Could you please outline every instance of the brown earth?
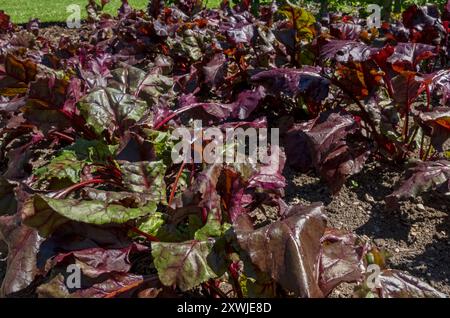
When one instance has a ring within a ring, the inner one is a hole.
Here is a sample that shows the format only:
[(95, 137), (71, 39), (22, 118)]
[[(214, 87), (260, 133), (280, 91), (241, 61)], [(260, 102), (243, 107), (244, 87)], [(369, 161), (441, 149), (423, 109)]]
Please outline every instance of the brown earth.
[[(450, 240), (449, 236), (450, 228), (450, 197), (438, 194), (434, 192), (428, 193), (419, 198), (402, 203), (399, 210), (388, 210), (383, 201), (386, 196), (395, 190), (401, 178), (401, 168), (384, 163), (369, 163), (361, 173), (352, 177), (338, 194), (332, 196), (327, 187), (314, 173), (306, 174), (293, 174), (288, 171), (286, 175), (289, 184), (286, 190), (286, 198), (289, 203), (301, 203), (322, 202), (326, 205), (326, 210), (329, 221), (329, 226), (349, 230), (372, 239), (377, 246), (386, 250), (392, 255), (389, 263), (389, 267), (406, 271), (425, 281), (443, 293), (450, 295)], [(330, 296), (335, 297), (347, 297), (351, 296), (353, 288), (352, 284), (343, 284)]]

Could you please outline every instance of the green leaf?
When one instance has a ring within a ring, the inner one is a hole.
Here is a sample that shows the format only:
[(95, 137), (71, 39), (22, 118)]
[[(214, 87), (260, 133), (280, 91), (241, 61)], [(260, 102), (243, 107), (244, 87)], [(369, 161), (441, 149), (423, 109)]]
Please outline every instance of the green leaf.
[(120, 169), (123, 174), (123, 182), (127, 189), (134, 192), (149, 194), (149, 200), (165, 203), (166, 201), (166, 186), (164, 180), (164, 176), (166, 171), (166, 167), (162, 161), (157, 161), (149, 162), (144, 161), (140, 162), (120, 162)]
[(33, 171), (33, 174), (37, 177), (39, 181), (57, 179), (61, 180), (65, 179), (69, 180), (73, 183), (78, 183), (80, 180), (80, 175), (83, 167), (85, 163), (79, 160), (74, 152), (70, 151), (64, 150), (60, 155), (54, 158), (46, 165), (38, 168)]
[(127, 208), (121, 205), (114, 204), (110, 204), (100, 201), (81, 201), (73, 199), (55, 199), (42, 195), (35, 195), (26, 201), (22, 212), (23, 214), (24, 223), (37, 229), (42, 236), (46, 237), (50, 235), (56, 228), (70, 220), (85, 223), (98, 225), (111, 224), (122, 224), (127, 222), (156, 212), (157, 205), (154, 201), (145, 206), (140, 208)]
[(130, 94), (141, 98), (150, 104), (154, 104), (160, 96), (171, 92), (174, 84), (172, 79), (161, 74), (149, 73), (147, 74), (140, 69), (127, 65), (128, 66), (116, 69), (111, 72), (112, 78), (108, 83), (110, 87), (119, 90), (123, 93)]
[(88, 125), (99, 135), (105, 133), (109, 136), (113, 136), (116, 132), (120, 135), (127, 131), (131, 126), (142, 118), (147, 108), (147, 104), (143, 101), (138, 100), (131, 95), (124, 93), (119, 90), (112, 88), (99, 88), (94, 90), (89, 94), (81, 99), (78, 104), (81, 114), (85, 119)]
[(121, 192), (109, 191), (101, 190), (93, 188), (85, 188), (84, 191), (87, 197), (91, 200), (96, 200), (104, 202), (108, 204), (117, 204), (122, 205), (128, 207), (140, 207), (144, 206), (148, 203), (149, 199), (145, 194), (130, 192)]
[(175, 146), (175, 142), (170, 131), (166, 132), (157, 131), (149, 129), (144, 129), (144, 133), (146, 134), (146, 138), (153, 146), (154, 151), (157, 158), (160, 158), (168, 165), (172, 163), (172, 159), (171, 156), (172, 150)]
[(59, 155), (52, 159), (49, 163), (34, 170), (33, 173), (38, 179), (38, 184), (41, 184), (45, 180), (51, 183), (50, 188), (55, 189), (64, 188), (68, 184), (55, 183), (58, 181), (67, 181), (65, 182), (74, 184), (80, 182), (80, 175), (85, 165), (97, 163), (106, 163), (117, 149), (115, 146), (109, 146), (102, 142), (97, 140), (90, 141), (82, 139), (78, 139), (74, 144), (62, 150)]
[(76, 155), (79, 160), (85, 160), (91, 163), (103, 163), (108, 161), (108, 159), (112, 158), (120, 146), (116, 145), (108, 145), (103, 142), (99, 140), (86, 140), (81, 138), (76, 140), (74, 144), (64, 149), (69, 151), (73, 151)]
[(201, 59), (203, 55), (202, 50), (202, 46), (206, 39), (207, 38), (202, 38), (202, 35), (197, 35), (189, 30), (186, 30), (182, 36), (182, 40), (176, 40), (168, 39), (168, 44), (173, 47), (174, 53), (180, 54), (189, 58), (193, 61), (197, 61)]
[(314, 35), (314, 30), (313, 26), (316, 21), (313, 15), (307, 11), (297, 6), (288, 4), (280, 7), (279, 12), (285, 15), (292, 23), (296, 31), (297, 40), (308, 39), (306, 40), (311, 40)]
[(215, 264), (220, 263), (220, 257), (213, 250), (215, 240), (201, 241), (194, 240), (182, 243), (174, 243), (152, 242), (152, 254), (155, 266), (157, 268), (159, 277), (162, 283), (167, 286), (171, 286), (176, 285), (183, 291), (189, 290), (213, 278), (215, 278), (219, 275), (214, 271), (212, 267), (216, 268)]
[(165, 223), (164, 216), (162, 213), (158, 212), (155, 213), (147, 217), (138, 227), (139, 230), (150, 235), (157, 237), (162, 227)]
[(194, 238), (199, 241), (206, 240), (209, 238), (217, 238), (222, 236), (227, 230), (231, 228), (231, 225), (227, 223), (223, 224), (222, 225), (217, 213), (211, 212), (208, 215), (207, 221), (205, 225), (195, 232)]

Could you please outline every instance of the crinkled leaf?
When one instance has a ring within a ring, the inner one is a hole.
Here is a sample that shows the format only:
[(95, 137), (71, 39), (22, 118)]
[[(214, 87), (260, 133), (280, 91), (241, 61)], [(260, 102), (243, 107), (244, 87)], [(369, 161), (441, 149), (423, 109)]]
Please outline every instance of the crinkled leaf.
[(30, 60), (21, 60), (10, 54), (6, 56), (4, 68), (0, 67), (0, 94), (3, 96), (13, 96), (26, 93), (28, 87), (28, 83), (34, 81), (37, 73), (37, 65)]
[(437, 94), (441, 94), (441, 105), (450, 106), (450, 70), (441, 70), (431, 74), (424, 75), (426, 82), (429, 86), (430, 91), (437, 95)]
[(153, 236), (158, 238), (162, 228), (162, 227), (165, 223), (165, 219), (163, 214), (159, 212), (157, 212), (145, 218), (138, 226), (138, 229), (143, 232)]
[(123, 175), (123, 181), (128, 190), (149, 195), (149, 199), (150, 199), (157, 203), (166, 201), (166, 187), (164, 178), (166, 167), (162, 161), (147, 162), (143, 161), (144, 162), (124, 162), (120, 163), (120, 169)]
[(397, 72), (408, 71), (417, 71), (416, 67), (423, 61), (432, 57), (436, 55), (436, 47), (429, 45), (417, 43), (399, 43), (395, 48), (394, 52), (387, 60)]
[(209, 211), (207, 220), (203, 227), (197, 230), (194, 235), (194, 239), (200, 241), (205, 241), (211, 238), (218, 238), (224, 235), (226, 231), (230, 229), (231, 225), (227, 223), (222, 224), (220, 219), (218, 216), (218, 211)]
[(111, 275), (108, 279), (102, 282), (94, 284), (92, 287), (75, 291), (75, 292), (70, 295), (71, 298), (113, 298), (126, 295), (130, 295), (135, 290), (139, 287), (145, 282), (144, 278), (140, 275), (133, 274), (129, 273), (116, 273)]
[(138, 287), (142, 286), (145, 281), (142, 276), (128, 273), (115, 273), (108, 276), (106, 280), (96, 283), (89, 287), (83, 288), (70, 293), (66, 286), (64, 276), (60, 274), (55, 277), (47, 283), (40, 285), (37, 289), (37, 293), (40, 298), (113, 298), (125, 295), (129, 295), (135, 291)]
[(91, 200), (101, 201), (107, 204), (117, 204), (122, 205), (128, 207), (141, 207), (147, 204), (149, 199), (144, 193), (127, 192), (121, 191), (123, 192), (110, 191), (102, 190), (91, 188), (84, 189), (84, 194)]
[(47, 164), (38, 168), (34, 169), (33, 174), (38, 178), (39, 182), (46, 180), (50, 182), (51, 187), (54, 188), (55, 183), (58, 188), (64, 187), (65, 183), (61, 183), (59, 187), (56, 183), (56, 181), (66, 181), (74, 184), (80, 182), (81, 173), (84, 167), (88, 164), (99, 164), (108, 163), (108, 160), (112, 158), (117, 147), (113, 146), (109, 146), (98, 140), (93, 140), (77, 139), (77, 141), (72, 145), (64, 149)]
[(356, 23), (338, 23), (334, 24), (330, 24), (330, 34), (340, 40), (357, 40), (360, 38), (360, 34), (363, 29), (364, 28), (360, 25)]
[(39, 272), (37, 266), (37, 256), (40, 246), (44, 239), (40, 236), (36, 230), (27, 226), (23, 225), (13, 216), (4, 216), (0, 218), (0, 239), (6, 242), (8, 246), (8, 256), (6, 273), (1, 286), (0, 295), (4, 296), (10, 294), (20, 291), (29, 286), (35, 279)]
[(66, 253), (62, 253), (56, 256), (47, 262), (45, 266), (45, 271), (47, 272), (54, 267), (60, 264), (76, 264), (83, 274), (88, 277), (95, 278), (108, 273), (128, 273), (131, 268), (131, 264), (129, 260), (130, 255), (138, 251), (145, 251), (145, 247), (134, 243), (127, 247), (120, 249), (106, 249), (99, 247), (73, 251)]
[(324, 59), (336, 60), (336, 61), (341, 63), (356, 62), (363, 62), (369, 60), (378, 50), (367, 45), (361, 42), (356, 41), (338, 40), (332, 40), (327, 42), (324, 46), (320, 48), (320, 57)]
[(69, 292), (65, 283), (65, 277), (61, 274), (59, 274), (53, 278), (48, 282), (37, 287), (36, 292), (39, 298), (66, 298), (69, 296)]
[(444, 152), (444, 145), (450, 137), (450, 107), (436, 107), (431, 111), (419, 112), (418, 117), (420, 122), (431, 128), (429, 134), (431, 138), (431, 142), (434, 148), (440, 152)]
[(217, 266), (221, 261), (213, 248), (216, 241), (211, 239), (206, 241), (197, 241), (195, 240), (182, 243), (174, 243), (152, 242), (152, 253), (154, 260), (155, 267), (157, 268), (159, 277), (162, 283), (167, 286), (171, 286), (175, 285), (183, 291), (189, 290), (205, 282), (218, 276), (217, 270)]
[(137, 99), (131, 95), (122, 92), (113, 88), (97, 88), (89, 94), (85, 96), (79, 101), (78, 106), (82, 115), (85, 119), (88, 125), (99, 135), (105, 133), (109, 136), (116, 134), (121, 135), (142, 118), (147, 108), (146, 103)]
[(322, 205), (316, 205), (309, 207), (294, 206), (291, 210), (288, 217), (259, 229), (252, 231), (236, 229), (237, 239), (241, 248), (249, 255), (252, 262), (259, 270), (268, 274), (283, 287), (301, 297), (323, 297), (322, 293), (318, 285), (318, 264), (320, 249), (320, 240), (325, 230), (326, 223)]
[(337, 286), (343, 282), (352, 282), (361, 281), (364, 277), (364, 255), (365, 249), (363, 245), (358, 243), (358, 237), (351, 233), (345, 233), (334, 230), (328, 230), (322, 238), (322, 245), (320, 263), (320, 288), (326, 296)]
[(319, 104), (326, 98), (328, 97), (330, 81), (319, 75), (319, 74), (309, 70), (285, 69), (272, 69), (272, 70), (260, 72), (252, 77), (252, 81), (264, 85), (269, 93), (276, 96), (280, 96), (280, 94), (285, 94), (291, 97), (295, 97), (302, 96), (308, 101)]
[(155, 103), (161, 95), (170, 93), (173, 86), (173, 80), (170, 78), (160, 74), (149, 73), (147, 74), (140, 69), (128, 65), (125, 67), (116, 69), (111, 72), (112, 77), (108, 83), (109, 87), (119, 90), (123, 93), (132, 95), (143, 99), (151, 104)]
[[(360, 171), (368, 156), (368, 150), (363, 146), (353, 145), (347, 142), (347, 137), (357, 129), (357, 124), (351, 115), (334, 112), (322, 113), (319, 117), (308, 122), (296, 125), (288, 131), (285, 142), (290, 165), (298, 168), (304, 171), (310, 169), (310, 164), (316, 169), (327, 182), (333, 191), (336, 192), (340, 189), (348, 177)], [(289, 157), (292, 153), (293, 157)]]
[(33, 171), (34, 174), (40, 181), (45, 180), (59, 179), (60, 180), (67, 180), (73, 183), (76, 183), (80, 181), (80, 174), (82, 170), (84, 163), (78, 159), (75, 153), (71, 151), (66, 150), (56, 157), (51, 160), (48, 164)]
[(450, 161), (444, 160), (438, 160), (436, 161), (432, 161), (420, 162), (412, 168), (408, 170), (406, 179), (400, 187), (386, 198), (386, 202), (391, 206), (397, 206), (399, 200), (407, 199), (418, 195), (422, 192), (426, 191), (430, 189), (435, 189), (442, 186), (444, 192), (450, 192)]
[(227, 65), (225, 57), (222, 53), (219, 53), (214, 55), (212, 59), (203, 67), (203, 71), (205, 78), (205, 83), (211, 85), (213, 88), (222, 82), (226, 73)]
[(27, 106), (33, 108), (37, 108), (42, 110), (51, 109), (61, 109), (64, 105), (66, 100), (67, 92), (69, 84), (66, 80), (59, 79), (54, 77), (44, 77), (42, 78), (37, 78), (35, 82), (30, 83), (30, 85), (28, 93), (29, 97), (27, 101)]
[(379, 280), (381, 287), (379, 291), (381, 298), (447, 298), (447, 296), (419, 279), (410, 275), (411, 274), (396, 270), (384, 270), (379, 276)]
[(305, 39), (310, 40), (314, 35), (314, 30), (313, 25), (316, 21), (313, 15), (304, 9), (294, 5), (289, 4), (281, 6), (278, 11), (286, 16), (292, 24), (292, 26), (296, 31), (296, 36), (298, 40)]
[(65, 150), (73, 152), (79, 160), (84, 160), (90, 163), (102, 163), (106, 162), (113, 157), (117, 150), (119, 146), (108, 145), (103, 142), (99, 140), (88, 140), (80, 138), (76, 140), (76, 142), (70, 146), (66, 147)]
[(157, 207), (157, 202), (151, 202), (146, 206), (138, 208), (127, 208), (121, 205), (114, 204), (110, 204), (100, 201), (81, 201), (73, 199), (55, 199), (42, 195), (33, 195), (25, 204), (22, 214), (25, 224), (35, 228), (40, 232), (42, 236), (49, 236), (56, 228), (70, 220), (86, 223), (99, 225), (106, 224), (121, 224), (150, 214), (155, 212)]

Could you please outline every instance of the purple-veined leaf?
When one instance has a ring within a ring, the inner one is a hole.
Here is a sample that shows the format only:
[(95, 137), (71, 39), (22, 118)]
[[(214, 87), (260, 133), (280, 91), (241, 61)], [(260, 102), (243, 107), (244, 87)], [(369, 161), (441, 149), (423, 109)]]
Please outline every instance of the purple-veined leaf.
[(358, 24), (354, 23), (339, 23), (335, 24), (331, 24), (330, 27), (330, 34), (335, 37), (339, 40), (350, 40), (354, 41), (359, 39), (361, 31), (363, 30), (362, 26)]
[(412, 104), (417, 98), (423, 90), (423, 86), (424, 78), (414, 72), (404, 71), (399, 74), (392, 79), (393, 97), (394, 101), (401, 107), (401, 112), (407, 112)]
[(320, 288), (326, 296), (337, 286), (343, 282), (353, 282), (362, 281), (365, 270), (364, 257), (367, 247), (365, 244), (358, 244), (358, 238), (355, 234), (342, 232), (335, 230), (328, 230), (322, 238), (322, 245), (320, 263)]
[(363, 62), (369, 60), (374, 54), (378, 52), (378, 49), (369, 46), (361, 42), (356, 41), (338, 40), (331, 40), (323, 46), (320, 50), (320, 57), (324, 59), (336, 60), (336, 61), (341, 63), (356, 62)]
[(8, 246), (8, 257), (6, 273), (1, 286), (0, 295), (3, 296), (17, 292), (29, 286), (35, 279), (39, 272), (37, 266), (37, 256), (40, 246), (44, 240), (35, 229), (31, 228), (20, 223), (16, 215), (10, 216), (0, 216), (0, 239), (6, 242)]
[(82, 98), (78, 103), (78, 107), (88, 126), (92, 128), (98, 135), (104, 134), (111, 137), (115, 134), (122, 134), (134, 124), (142, 118), (147, 109), (146, 103), (137, 99), (130, 95), (113, 88), (98, 88)]
[(326, 223), (322, 205), (318, 204), (309, 207), (295, 206), (291, 208), (286, 218), (256, 230), (236, 229), (237, 239), (241, 248), (248, 254), (253, 264), (261, 271), (267, 273), (278, 283), (283, 287), (301, 297), (319, 297), (323, 296), (318, 284), (318, 263), (320, 251), (320, 240), (325, 230)]
[(324, 113), (319, 117), (308, 122), (296, 125), (287, 132), (287, 136), (285, 140), (289, 164), (304, 171), (314, 168), (325, 180), (329, 185), (333, 192), (337, 192), (342, 186), (348, 177), (359, 172), (362, 168), (368, 156), (368, 150), (365, 146), (352, 145), (346, 141), (347, 136), (355, 132), (359, 128), (351, 115), (334, 112)]
[(167, 286), (177, 285), (183, 291), (189, 290), (210, 279), (218, 277), (222, 261), (220, 256), (215, 253), (213, 248), (215, 243), (213, 239), (205, 241), (191, 241), (180, 243), (174, 243), (152, 242), (152, 253), (154, 260), (155, 267), (157, 268), (159, 277), (162, 283)]
[(134, 192), (147, 194), (155, 203), (164, 202), (166, 201), (166, 187), (164, 179), (164, 175), (166, 171), (166, 165), (161, 161), (157, 161), (149, 162), (143, 161), (141, 162), (120, 162), (120, 169), (122, 173), (125, 187), (129, 190)]
[(73, 251), (59, 254), (50, 260), (48, 260), (45, 266), (45, 271), (47, 272), (57, 265), (64, 264), (69, 264), (75, 261), (75, 263), (84, 275), (88, 277), (95, 278), (108, 273), (128, 273), (132, 267), (129, 259), (130, 255), (136, 252), (141, 252), (146, 250), (146, 246), (139, 245), (134, 243), (127, 247), (120, 249), (106, 249), (99, 247)]
[(398, 43), (395, 47), (394, 52), (387, 60), (388, 63), (392, 64), (393, 69), (398, 72), (407, 71), (417, 71), (417, 67), (421, 62), (437, 55), (435, 46), (417, 43)]
[(129, 208), (116, 204), (110, 204), (100, 201), (93, 201), (70, 199), (56, 199), (41, 195), (35, 195), (27, 200), (22, 211), (22, 216), (24, 223), (37, 229), (44, 237), (48, 236), (57, 228), (70, 220), (80, 222), (99, 225), (108, 224), (122, 224), (127, 222), (156, 212), (157, 204), (155, 201), (149, 202), (146, 206), (138, 208)]
[(419, 111), (417, 117), (418, 115), (418, 121), (423, 125), (429, 128), (429, 131), (426, 129), (424, 133), (429, 135), (431, 138), (431, 143), (436, 150), (442, 153), (444, 150), (444, 145), (450, 137), (450, 107), (437, 107), (429, 111)]
[(151, 105), (156, 103), (159, 97), (165, 94), (169, 95), (173, 85), (172, 79), (163, 75), (150, 73), (146, 74), (144, 71), (129, 65), (116, 69), (111, 72), (111, 77), (108, 81), (108, 86), (119, 90), (123, 93), (132, 95), (136, 97), (139, 97), (146, 101)]
[(106, 280), (96, 283), (91, 286), (70, 292), (67, 288), (64, 276), (59, 274), (47, 283), (42, 285), (37, 288), (37, 293), (40, 298), (112, 298), (121, 297), (133, 294), (136, 290), (144, 285), (146, 279), (142, 276), (128, 273), (113, 273)]
[(387, 205), (396, 206), (398, 205), (398, 201), (414, 197), (425, 191), (442, 187), (444, 192), (450, 192), (450, 162), (446, 160), (439, 160), (433, 161), (420, 162), (407, 171), (406, 179), (400, 187), (386, 198)]
[(447, 298), (447, 296), (419, 279), (410, 275), (411, 274), (396, 270), (383, 270), (379, 276), (379, 281), (381, 285), (379, 289), (379, 294), (381, 298)]

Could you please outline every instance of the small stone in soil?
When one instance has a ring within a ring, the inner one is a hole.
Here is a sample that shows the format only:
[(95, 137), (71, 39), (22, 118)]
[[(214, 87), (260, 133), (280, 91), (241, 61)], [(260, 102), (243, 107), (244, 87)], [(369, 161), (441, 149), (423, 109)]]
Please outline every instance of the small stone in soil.
[(397, 253), (401, 252), (400, 251), (399, 248), (395, 248), (394, 252), (395, 251)]
[(365, 196), (364, 195), (366, 201), (370, 203), (374, 203), (375, 201), (374, 199), (370, 194), (366, 193)]
[(385, 245), (385, 241), (382, 239), (376, 238), (378, 239), (374, 239), (375, 244), (378, 246), (383, 246)]
[(419, 203), (418, 202), (417, 207), (419, 210), (425, 210), (425, 208), (423, 204)]

